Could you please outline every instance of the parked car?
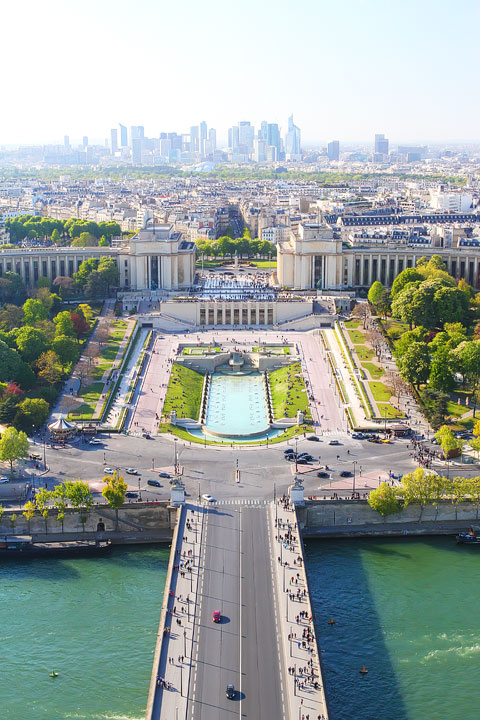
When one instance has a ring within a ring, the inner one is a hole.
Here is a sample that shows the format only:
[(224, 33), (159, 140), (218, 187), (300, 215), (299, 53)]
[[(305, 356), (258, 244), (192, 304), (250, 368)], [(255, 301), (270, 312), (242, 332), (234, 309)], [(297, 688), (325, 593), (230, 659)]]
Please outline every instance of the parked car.
[(139, 497), (138, 493), (134, 491), (128, 491), (124, 494), (126, 498), (135, 499)]
[(337, 446), (341, 444), (340, 443), (338, 440), (334, 439), (333, 439), (329, 441), (329, 445)]
[(109, 467), (104, 467), (104, 473), (107, 474), (113, 474), (114, 470), (113, 468)]
[(311, 435), (307, 437), (307, 440), (312, 441), (319, 442), (320, 440), (318, 436), (314, 435)]
[(308, 464), (308, 463), (307, 459), (303, 458), (297, 458), (296, 462), (298, 463), (296, 464)]
[(159, 475), (159, 477), (168, 479), (172, 476), (169, 473), (165, 472), (160, 472)]
[(226, 695), (227, 699), (234, 699), (235, 697), (235, 688), (233, 684), (229, 684), (226, 688)]
[(354, 474), (350, 471), (344, 470), (340, 472), (340, 477), (344, 477), (344, 478), (348, 477), (352, 477), (352, 474)]
[(324, 471), (320, 471), (317, 473), (317, 477), (320, 478), (324, 479), (328, 479), (330, 478), (330, 474), (328, 472)]
[(4, 484), (9, 482), (9, 478), (6, 476), (1, 476), (0, 479), (0, 484)]
[(284, 450), (284, 455), (291, 454), (295, 454), (295, 452), (293, 448), (288, 448)]
[(102, 440), (101, 440), (97, 438), (92, 438), (94, 439), (89, 440), (89, 445), (101, 445), (103, 444)]
[(147, 485), (155, 487), (161, 487), (161, 483), (158, 481), (154, 479), (151, 479), (147, 480)]

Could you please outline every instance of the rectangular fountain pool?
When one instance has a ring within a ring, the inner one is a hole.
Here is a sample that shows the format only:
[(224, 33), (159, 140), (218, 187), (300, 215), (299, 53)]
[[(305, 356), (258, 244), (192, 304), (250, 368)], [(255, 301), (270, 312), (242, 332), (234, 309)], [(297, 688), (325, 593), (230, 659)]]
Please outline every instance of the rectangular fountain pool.
[(264, 380), (261, 374), (253, 372), (249, 374), (232, 374), (214, 373), (211, 378), (205, 426), (207, 433), (230, 437), (256, 435), (268, 432), (269, 424), (265, 399), (265, 391)]

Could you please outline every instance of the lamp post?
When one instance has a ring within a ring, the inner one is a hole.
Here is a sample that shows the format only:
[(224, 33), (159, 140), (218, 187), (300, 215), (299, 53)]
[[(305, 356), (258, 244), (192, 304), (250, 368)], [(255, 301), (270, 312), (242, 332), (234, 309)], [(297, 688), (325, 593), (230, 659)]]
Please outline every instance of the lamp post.
[(354, 460), (353, 463), (353, 487), (352, 492), (353, 496), (355, 494), (356, 486), (356, 465), (358, 461)]
[(175, 436), (174, 441), (174, 473), (176, 477), (177, 475), (177, 439)]
[(295, 440), (295, 471), (297, 474), (298, 468), (298, 438), (296, 435)]

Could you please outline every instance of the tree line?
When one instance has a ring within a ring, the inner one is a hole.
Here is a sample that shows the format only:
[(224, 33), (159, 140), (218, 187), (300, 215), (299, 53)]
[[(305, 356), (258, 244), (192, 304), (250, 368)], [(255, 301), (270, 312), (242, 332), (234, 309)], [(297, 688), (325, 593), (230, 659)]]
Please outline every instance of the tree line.
[(211, 240), (197, 239), (196, 243), (197, 257), (201, 255), (208, 257), (228, 256), (232, 257), (236, 254), (239, 258), (248, 257), (253, 257), (259, 255), (266, 257), (270, 256), (274, 259), (276, 258), (277, 250), (275, 245), (265, 240), (256, 239), (252, 239), (249, 231), (247, 228), (241, 238), (233, 238), (228, 235), (223, 236), (215, 240)]
[(17, 244), (26, 239), (32, 240), (39, 239), (44, 241), (50, 239), (53, 244), (64, 246), (68, 245), (77, 246), (108, 246), (112, 237), (116, 237), (122, 234), (120, 225), (114, 221), (102, 222), (97, 222), (74, 218), (63, 220), (26, 214), (5, 220), (5, 226), (9, 233), (11, 243)]

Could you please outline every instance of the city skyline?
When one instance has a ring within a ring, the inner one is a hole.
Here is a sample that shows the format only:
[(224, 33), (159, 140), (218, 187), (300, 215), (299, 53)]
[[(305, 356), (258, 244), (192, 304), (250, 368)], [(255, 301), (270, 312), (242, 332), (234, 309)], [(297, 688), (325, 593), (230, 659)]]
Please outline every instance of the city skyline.
[[(18, 45), (18, 32), (6, 33), (0, 51), (3, 66), (12, 68), (4, 77), (4, 97), (9, 100), (0, 135), (0, 145), (61, 142), (64, 133), (75, 139), (87, 135), (95, 142), (104, 142), (110, 128), (120, 121), (129, 126), (142, 121), (150, 137), (164, 130), (188, 131), (187, 124), (205, 118), (219, 133), (219, 143), (226, 141), (226, 130), (243, 117), (256, 126), (266, 117), (286, 131), (286, 119), (293, 111), (304, 145), (329, 142), (333, 138), (346, 142), (370, 142), (371, 135), (381, 131), (394, 142), (476, 142), (479, 138), (476, 120), (479, 100), (472, 98), (476, 48), (475, 27), (480, 15), (478, 4), (467, 0), (451, 11), (451, 3), (428, 0), (419, 5), (407, 0), (401, 8), (374, 0), (345, 0), (335, 5), (307, 0), (295, 5), (267, 2), (259, 6), (247, 0), (240, 14), (235, 6), (209, 0), (200, 7), (190, 2), (180, 6), (158, 6), (150, 0), (140, 0), (133, 14), (127, 2), (70, 3), (68, 17), (62, 0), (48, 0), (48, 25), (45, 21), (45, 9), (28, 0), (21, 1), (6, 10), (5, 25), (21, 28), (22, 44)], [(47, 42), (38, 43), (39, 27), (48, 31)], [(40, 83), (33, 69), (40, 68), (44, 78)]]

